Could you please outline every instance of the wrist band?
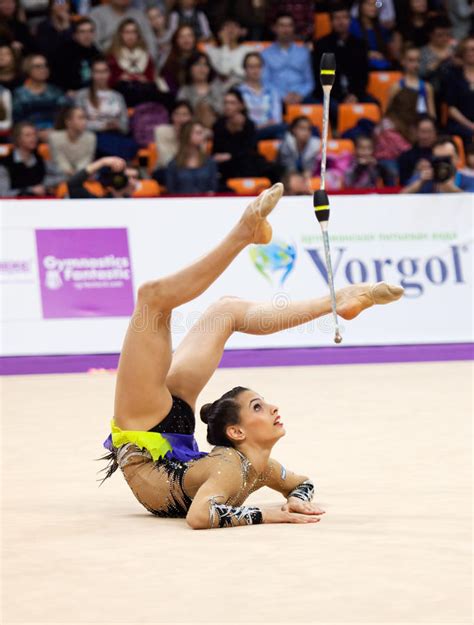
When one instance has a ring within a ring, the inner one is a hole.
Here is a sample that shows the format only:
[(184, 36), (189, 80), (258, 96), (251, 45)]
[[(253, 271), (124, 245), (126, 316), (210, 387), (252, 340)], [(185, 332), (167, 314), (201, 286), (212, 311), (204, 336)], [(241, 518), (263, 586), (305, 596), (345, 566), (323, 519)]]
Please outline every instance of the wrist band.
[(314, 495), (315, 488), (314, 484), (311, 480), (307, 480), (298, 486), (288, 495), (288, 499), (291, 497), (295, 497), (303, 501), (308, 502), (312, 500)]
[(260, 524), (263, 523), (263, 516), (261, 510), (257, 507), (250, 507), (246, 506), (234, 507), (217, 503), (214, 497), (210, 497), (210, 528), (219, 527), (230, 527), (244, 525)]

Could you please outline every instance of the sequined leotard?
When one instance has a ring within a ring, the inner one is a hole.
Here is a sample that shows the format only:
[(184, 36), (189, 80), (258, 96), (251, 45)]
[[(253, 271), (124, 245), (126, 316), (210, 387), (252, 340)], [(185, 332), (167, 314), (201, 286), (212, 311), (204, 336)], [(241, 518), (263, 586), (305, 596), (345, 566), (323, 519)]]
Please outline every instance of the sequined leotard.
[(229, 447), (215, 447), (210, 453), (200, 452), (194, 438), (195, 424), (195, 416), (190, 406), (178, 397), (173, 397), (173, 404), (168, 416), (148, 432), (121, 431), (112, 420), (112, 433), (103, 445), (111, 452), (107, 458), (112, 461), (106, 477), (110, 476), (116, 468), (120, 467), (129, 486), (138, 500), (147, 510), (160, 517), (186, 517), (193, 498), (208, 473), (214, 469), (217, 473), (222, 463), (232, 464), (239, 469), (242, 477), (241, 488), (226, 504), (230, 506), (240, 506), (251, 493), (263, 486), (263, 476), (258, 476), (246, 457), (238, 451)]

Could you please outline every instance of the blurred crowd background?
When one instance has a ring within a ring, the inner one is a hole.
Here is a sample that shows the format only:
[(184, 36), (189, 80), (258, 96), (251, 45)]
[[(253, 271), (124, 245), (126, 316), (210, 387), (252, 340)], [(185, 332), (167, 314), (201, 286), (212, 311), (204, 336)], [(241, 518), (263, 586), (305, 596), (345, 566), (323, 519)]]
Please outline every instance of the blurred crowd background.
[(322, 114), (322, 91), (318, 80), (321, 54), (333, 51), (337, 61), (337, 75), (331, 99), (327, 186), (330, 191), (386, 190), (405, 193), (474, 192), (474, 37), (472, 0), (360, 0), (353, 2), (301, 0), (104, 0), (0, 0), (0, 197), (140, 197), (183, 194), (229, 193), (252, 194), (281, 179), (288, 194), (305, 194), (319, 188)]

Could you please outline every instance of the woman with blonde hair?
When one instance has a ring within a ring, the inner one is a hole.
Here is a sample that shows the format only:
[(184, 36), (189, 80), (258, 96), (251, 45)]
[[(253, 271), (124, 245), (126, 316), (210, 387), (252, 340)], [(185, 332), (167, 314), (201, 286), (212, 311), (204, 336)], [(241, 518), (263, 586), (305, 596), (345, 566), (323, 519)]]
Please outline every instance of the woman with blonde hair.
[(121, 23), (114, 36), (108, 54), (108, 61), (111, 73), (109, 82), (111, 87), (122, 93), (129, 108), (145, 102), (161, 100), (156, 83), (157, 74), (154, 62), (148, 48), (139, 25), (134, 19), (128, 18)]
[(166, 173), (166, 187), (168, 192), (174, 194), (197, 194), (217, 191), (217, 166), (214, 160), (208, 157), (205, 151), (206, 141), (208, 133), (202, 124), (198, 122), (188, 122), (182, 126), (180, 133), (179, 147), (176, 157), (169, 163)]

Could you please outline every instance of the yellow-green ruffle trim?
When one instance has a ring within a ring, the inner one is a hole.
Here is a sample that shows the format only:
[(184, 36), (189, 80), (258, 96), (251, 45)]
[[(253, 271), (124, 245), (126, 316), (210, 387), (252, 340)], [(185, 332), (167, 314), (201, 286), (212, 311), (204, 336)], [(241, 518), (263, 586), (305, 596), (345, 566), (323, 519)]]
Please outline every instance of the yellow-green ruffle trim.
[(122, 430), (115, 424), (114, 418), (111, 422), (111, 428), (112, 442), (114, 447), (118, 448), (128, 443), (134, 444), (141, 448), (147, 449), (155, 461), (163, 457), (170, 451), (172, 451), (172, 447), (168, 441), (159, 433), (155, 432)]

